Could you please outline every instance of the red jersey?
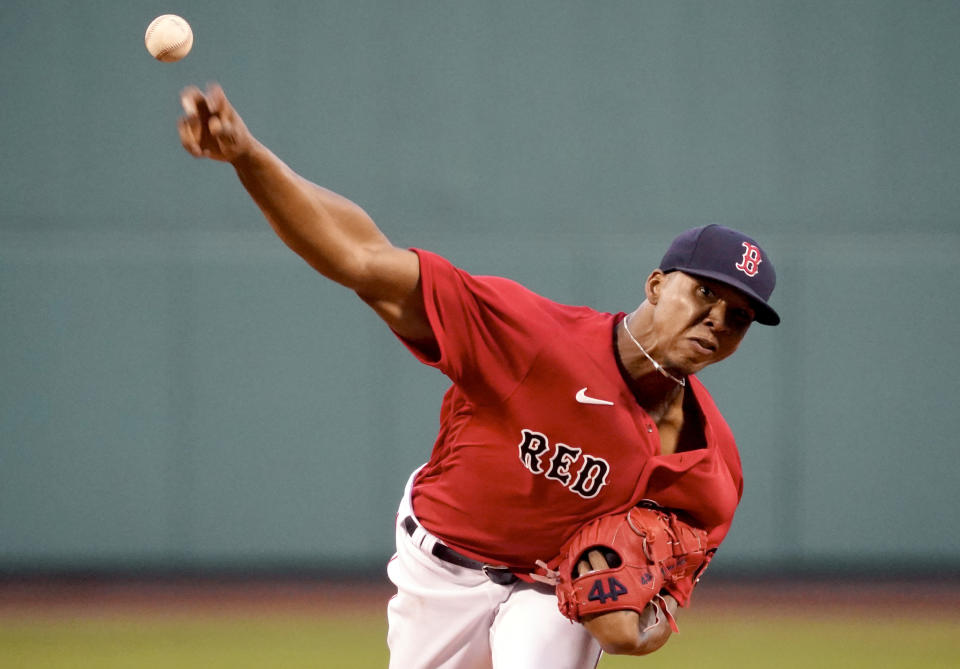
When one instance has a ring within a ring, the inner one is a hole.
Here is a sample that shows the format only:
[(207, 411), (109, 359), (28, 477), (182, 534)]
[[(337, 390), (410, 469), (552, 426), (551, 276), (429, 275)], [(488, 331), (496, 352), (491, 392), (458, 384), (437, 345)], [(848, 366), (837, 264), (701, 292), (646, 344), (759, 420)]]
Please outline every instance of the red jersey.
[[(531, 571), (536, 560), (550, 561), (578, 528), (597, 516), (624, 510), (646, 498), (685, 515), (708, 532), (712, 549), (717, 547), (728, 531), (742, 492), (742, 468), (732, 433), (703, 385), (693, 376), (687, 383), (702, 416), (703, 448), (661, 456), (657, 426), (633, 396), (615, 352), (615, 330), (624, 314), (601, 313), (590, 308), (557, 304), (506, 278), (471, 276), (435, 254), (418, 250), (424, 303), (440, 354), (434, 359), (407, 343), (419, 360), (444, 372), (453, 381), (442, 402), (440, 431), (427, 464), (416, 476), (412, 494), (413, 509), (424, 527), (463, 554), (489, 563), (510, 565), (520, 573)], [(682, 605), (687, 603), (693, 582), (670, 589)]]

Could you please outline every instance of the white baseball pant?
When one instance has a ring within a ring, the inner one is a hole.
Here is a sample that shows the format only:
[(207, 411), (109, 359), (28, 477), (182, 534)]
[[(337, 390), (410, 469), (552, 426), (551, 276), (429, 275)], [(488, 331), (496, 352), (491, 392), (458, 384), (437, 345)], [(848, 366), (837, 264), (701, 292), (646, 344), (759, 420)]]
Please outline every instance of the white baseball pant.
[(519, 581), (506, 585), (495, 584), (480, 570), (454, 565), (433, 555), (430, 550), (438, 540), (419, 525), (412, 535), (403, 524), (404, 517), (414, 517), (410, 503), (411, 476), (398, 511), (396, 534), (397, 551), (388, 564), (388, 575), (398, 589), (388, 606), (390, 669), (595, 669), (601, 654), (600, 646), (582, 625), (571, 622), (560, 614), (553, 588)]

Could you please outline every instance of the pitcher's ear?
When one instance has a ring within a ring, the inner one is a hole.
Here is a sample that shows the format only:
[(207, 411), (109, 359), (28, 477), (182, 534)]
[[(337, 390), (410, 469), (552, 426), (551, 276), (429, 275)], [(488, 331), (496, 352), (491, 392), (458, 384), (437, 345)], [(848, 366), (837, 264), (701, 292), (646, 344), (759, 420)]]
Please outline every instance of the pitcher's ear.
[(659, 299), (667, 279), (667, 274), (659, 269), (655, 269), (647, 278), (645, 285), (645, 290), (646, 300), (651, 304), (656, 305)]

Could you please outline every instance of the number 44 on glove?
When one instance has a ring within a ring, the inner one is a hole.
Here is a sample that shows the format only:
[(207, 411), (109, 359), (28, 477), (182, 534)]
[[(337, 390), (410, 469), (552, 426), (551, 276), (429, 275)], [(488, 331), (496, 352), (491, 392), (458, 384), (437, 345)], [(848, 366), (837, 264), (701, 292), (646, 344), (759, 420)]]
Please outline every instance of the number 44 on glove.
[[(673, 630), (677, 631), (676, 624), (659, 594), (665, 585), (677, 582), (701, 570), (709, 560), (706, 532), (681, 520), (673, 513), (663, 509), (638, 506), (621, 513), (604, 516), (587, 523), (562, 547), (555, 571), (541, 561), (537, 563), (546, 574), (534, 574), (533, 578), (556, 586), (560, 613), (577, 623), (587, 616), (628, 609), (642, 613), (650, 602), (665, 614)], [(577, 566), (590, 551), (599, 551), (607, 560), (609, 568), (578, 575)]]

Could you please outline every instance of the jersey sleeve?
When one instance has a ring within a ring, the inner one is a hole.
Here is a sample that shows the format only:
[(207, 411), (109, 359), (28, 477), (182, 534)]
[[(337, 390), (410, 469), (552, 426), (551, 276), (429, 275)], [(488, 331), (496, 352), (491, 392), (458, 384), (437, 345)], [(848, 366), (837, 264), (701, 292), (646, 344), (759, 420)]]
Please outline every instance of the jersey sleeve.
[(665, 585), (664, 589), (676, 599), (681, 607), (688, 607), (693, 591), (710, 562), (713, 558), (720, 544), (730, 529), (731, 523), (729, 522), (721, 526), (714, 528), (708, 535), (709, 546), (704, 562), (695, 573), (675, 583)]
[[(694, 486), (697, 492), (696, 498), (701, 502), (694, 515), (701, 521), (701, 527), (708, 532), (708, 544), (707, 559), (697, 572), (678, 582), (668, 585), (664, 588), (676, 598), (680, 605), (685, 607), (689, 604), (694, 588), (731, 528), (736, 510), (743, 496), (744, 484), (742, 465), (733, 433), (711, 397), (697, 378), (691, 376), (691, 386), (695, 393), (708, 424), (707, 430), (714, 445), (716, 456), (707, 470), (715, 474), (697, 480)], [(694, 508), (685, 507), (682, 503), (673, 505), (693, 513)]]
[[(665, 588), (678, 602), (683, 607), (688, 606), (694, 589), (709, 564), (732, 526), (733, 518), (731, 517), (725, 522), (708, 530), (708, 548), (705, 561), (695, 573), (673, 584), (668, 584)], [(737, 492), (737, 502), (742, 498), (743, 490), (743, 480), (738, 469), (735, 477)], [(739, 465), (739, 459), (737, 459), (737, 465)]]
[(428, 319), (436, 344), (433, 354), (405, 339), (400, 339), (420, 361), (440, 370), (476, 401), (493, 401), (505, 399), (523, 379), (534, 361), (543, 341), (539, 328), (548, 317), (545, 311), (546, 299), (517, 283), (501, 277), (474, 276), (456, 267), (444, 258), (428, 251), (414, 249), (420, 260), (421, 289)]

